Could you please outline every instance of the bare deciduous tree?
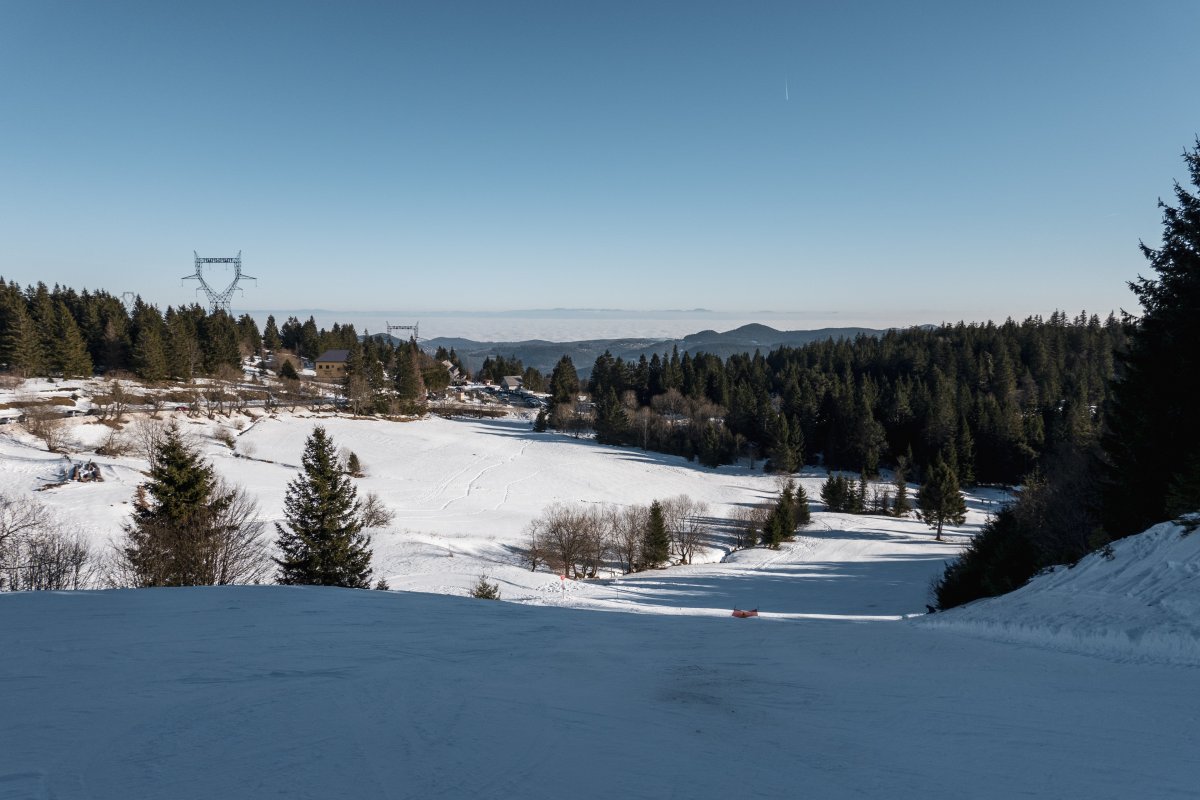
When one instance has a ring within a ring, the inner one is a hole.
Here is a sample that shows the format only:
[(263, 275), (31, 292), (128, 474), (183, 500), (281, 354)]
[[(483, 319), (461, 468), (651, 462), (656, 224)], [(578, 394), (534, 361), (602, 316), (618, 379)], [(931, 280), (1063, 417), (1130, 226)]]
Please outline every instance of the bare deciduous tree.
[(757, 545), (761, 539), (762, 532), (771, 510), (769, 506), (761, 505), (753, 506), (739, 506), (733, 514), (734, 545), (735, 549), (744, 549)]
[(631, 505), (623, 508), (611, 507), (606, 512), (611, 515), (612, 543), (612, 552), (615, 559), (625, 573), (630, 573), (640, 568), (642, 542), (649, 516), (649, 506)]
[(708, 512), (707, 504), (693, 499), (686, 495), (679, 495), (662, 502), (663, 513), (671, 543), (671, 548), (681, 564), (690, 564), (696, 552), (705, 542), (709, 535), (708, 527), (703, 520)]
[(56, 407), (46, 404), (32, 404), (24, 410), (24, 427), (31, 434), (43, 442), (49, 452), (61, 452), (65, 449), (67, 442), (66, 418)]
[(141, 415), (136, 418), (131, 426), (130, 436), (132, 436), (134, 452), (153, 464), (154, 455), (161, 445), (168, 423), (163, 420), (147, 415)]
[(92, 570), (95, 562), (85, 540), (76, 532), (63, 529), (57, 519), (42, 506), (31, 499), (0, 495), (0, 587), (16, 591), (78, 589), (90, 584)]
[(395, 512), (386, 506), (377, 494), (373, 492), (368, 492), (363, 499), (360, 514), (364, 528), (378, 528), (385, 527), (391, 524), (395, 517)]
[(539, 517), (533, 520), (528, 528), (529, 542), (527, 557), (534, 570), (543, 562), (561, 574), (576, 578), (591, 578), (597, 575), (607, 561), (611, 547), (611, 527), (607, 524), (602, 510), (597, 507), (575, 509), (565, 504), (557, 503), (546, 508)]

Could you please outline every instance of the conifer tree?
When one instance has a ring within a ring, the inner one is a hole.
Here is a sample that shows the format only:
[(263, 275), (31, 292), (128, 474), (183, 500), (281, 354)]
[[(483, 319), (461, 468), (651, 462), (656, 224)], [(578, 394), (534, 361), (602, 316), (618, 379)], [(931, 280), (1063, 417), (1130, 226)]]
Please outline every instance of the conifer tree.
[(628, 418), (624, 408), (618, 400), (614, 389), (610, 386), (603, 391), (596, 404), (596, 420), (594, 425), (597, 443), (606, 444), (620, 444), (624, 441), (629, 425)]
[(770, 442), (768, 446), (768, 455), (769, 461), (767, 467), (769, 471), (784, 473), (793, 473), (797, 467), (795, 454), (792, 448), (792, 440), (789, 424), (786, 415), (779, 413), (772, 416), (770, 435)]
[(355, 487), (339, 462), (333, 441), (321, 426), (316, 426), (305, 444), (301, 472), (289, 483), (284, 504), (287, 525), (277, 524), (277, 544), (283, 556), (275, 560), (279, 568), (277, 581), (282, 584), (307, 584), (369, 589), (371, 551), (369, 537), (362, 532), (364, 526)]
[(168, 372), (168, 362), (164, 346), (157, 327), (149, 326), (143, 328), (138, 332), (133, 351), (134, 369), (137, 375), (146, 381), (157, 382), (166, 379)]
[(668, 560), (670, 544), (665, 518), (661, 503), (656, 500), (651, 504), (643, 537), (642, 550), (643, 568), (653, 568)]
[(0, 363), (6, 364), (11, 371), (26, 377), (38, 374), (42, 371), (41, 349), (40, 343), (34, 323), (28, 312), (26, 301), (14, 285), (0, 299)]
[(263, 332), (262, 339), (263, 347), (273, 353), (282, 347), (282, 342), (276, 321), (273, 315), (269, 315)]
[(932, 465), (918, 495), (918, 502), (922, 517), (929, 526), (936, 531), (936, 540), (941, 541), (944, 524), (960, 525), (965, 521), (966, 507), (955, 473), (945, 461), (939, 456)]
[(1106, 459), (1102, 500), (1104, 529), (1113, 538), (1130, 535), (1168, 518), (1183, 498), (1200, 496), (1200, 471), (1195, 466), (1196, 453), (1200, 451), (1200, 416), (1195, 410), (1200, 391), (1200, 323), (1200, 138), (1184, 156), (1193, 190), (1175, 184), (1175, 207), (1159, 201), (1163, 212), (1162, 244), (1157, 250), (1142, 245), (1143, 254), (1157, 274), (1157, 279), (1140, 278), (1129, 285), (1143, 306), (1143, 316), (1128, 327), (1129, 350), (1120, 360), (1102, 444)]
[(38, 342), (38, 362), (39, 372), (46, 373), (56, 369), (58, 345), (57, 336), (58, 320), (54, 303), (45, 284), (40, 281), (29, 297), (29, 309)]
[(862, 514), (867, 512), (867, 497), (868, 481), (865, 470), (860, 475), (857, 487), (857, 490), (854, 496), (853, 509), (854, 513)]
[(892, 508), (892, 514), (897, 517), (904, 517), (913, 509), (908, 497), (906, 472), (907, 468), (907, 459), (901, 457), (897, 466), (893, 483), (896, 489), (895, 497)]
[(809, 499), (805, 490), (802, 484), (796, 484), (794, 493), (795, 511), (795, 523), (796, 527), (802, 527), (811, 523), (811, 512), (809, 506)]
[(406, 413), (412, 413), (424, 406), (426, 399), (426, 390), (419, 362), (419, 350), (414, 342), (410, 342), (397, 350), (394, 380), (396, 395)]
[(834, 512), (840, 512), (848, 509), (850, 489), (847, 481), (842, 475), (830, 473), (822, 485), (821, 492), (821, 497), (828, 510)]
[(56, 304), (56, 333), (55, 368), (64, 378), (89, 377), (92, 373), (92, 362), (84, 340), (74, 319), (64, 302), (60, 299)]
[(180, 586), (221, 584), (254, 579), (261, 575), (265, 559), (255, 504), (237, 489), (223, 489), (209, 464), (184, 439), (176, 426), (168, 427), (150, 455), (150, 479), (135, 494), (133, 519), (125, 527), (125, 540), (119, 552), (132, 580), (138, 586)]
[(796, 525), (795, 516), (795, 506), (794, 485), (789, 481), (782, 490), (778, 499), (768, 518), (763, 530), (764, 544), (772, 549), (778, 549), (781, 543), (791, 538), (794, 534)]
[(569, 403), (573, 402), (579, 390), (580, 384), (576, 370), (572, 361), (569, 356), (563, 355), (557, 363), (552, 372), (550, 380), (549, 389), (554, 404)]
[(972, 486), (975, 482), (975, 449), (974, 438), (965, 415), (960, 416), (958, 432), (956, 438), (956, 472), (961, 484)]

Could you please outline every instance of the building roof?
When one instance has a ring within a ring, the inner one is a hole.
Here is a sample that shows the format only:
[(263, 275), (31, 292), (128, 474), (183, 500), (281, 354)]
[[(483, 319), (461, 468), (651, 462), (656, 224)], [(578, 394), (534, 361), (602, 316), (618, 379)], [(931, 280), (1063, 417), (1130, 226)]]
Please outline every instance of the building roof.
[(318, 362), (336, 362), (343, 363), (347, 361), (350, 350), (342, 349), (330, 349), (321, 354), (316, 360)]

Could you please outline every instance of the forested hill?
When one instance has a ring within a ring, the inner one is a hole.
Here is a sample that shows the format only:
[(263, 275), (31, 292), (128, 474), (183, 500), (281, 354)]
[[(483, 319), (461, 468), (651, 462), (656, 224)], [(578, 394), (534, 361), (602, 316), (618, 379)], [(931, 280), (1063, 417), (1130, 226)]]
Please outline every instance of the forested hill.
[(880, 467), (905, 460), (919, 471), (939, 457), (952, 463), (962, 482), (1018, 482), (1057, 444), (1091, 437), (1098, 428), (1117, 349), (1123, 348), (1125, 330), (1117, 318), (1080, 315), (1073, 320), (1058, 311), (1051, 318), (889, 331), (880, 335), (821, 341), (749, 355), (666, 353), (633, 362), (605, 353), (594, 362), (588, 386), (595, 404), (595, 430), (602, 441), (631, 444), (687, 455), (715, 465), (755, 451), (769, 459), (773, 468), (789, 473), (800, 463), (822, 459), (827, 466), (872, 474)]
[(532, 340), (501, 342), (483, 342), (463, 338), (441, 337), (422, 342), (422, 347), (432, 354), (440, 347), (447, 350), (454, 349), (469, 370), (477, 370), (487, 358), (519, 359), (523, 365), (548, 373), (563, 354), (569, 356), (576, 365), (581, 375), (588, 375), (593, 361), (605, 351), (628, 362), (676, 348), (681, 353), (708, 353), (724, 358), (741, 353), (763, 352), (782, 346), (796, 346), (827, 339), (852, 338), (859, 335), (881, 335), (883, 330), (854, 327), (783, 331), (759, 324), (750, 324), (724, 332), (705, 330), (677, 339), (649, 338), (592, 339), (563, 342)]

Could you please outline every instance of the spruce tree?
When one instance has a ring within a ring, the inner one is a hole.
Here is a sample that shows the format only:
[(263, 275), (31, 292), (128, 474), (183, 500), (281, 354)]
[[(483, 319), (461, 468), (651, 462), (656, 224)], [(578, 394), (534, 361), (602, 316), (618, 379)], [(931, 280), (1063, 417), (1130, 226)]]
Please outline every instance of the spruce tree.
[(394, 383), (396, 395), (405, 413), (416, 413), (424, 406), (426, 399), (426, 390), (420, 366), (419, 350), (415, 342), (410, 342), (397, 350)]
[(794, 485), (789, 481), (782, 491), (764, 527), (764, 545), (777, 550), (781, 543), (793, 537), (796, 527)]
[(74, 318), (63, 301), (59, 299), (56, 303), (56, 331), (57, 347), (55, 353), (55, 367), (64, 378), (83, 377), (90, 377), (92, 373), (92, 362), (82, 335)]
[(549, 385), (549, 390), (554, 404), (573, 403), (579, 390), (580, 384), (575, 366), (569, 356), (563, 355), (557, 363), (552, 372)]
[(33, 320), (29, 314), (25, 300), (16, 287), (12, 285), (0, 301), (0, 361), (12, 371), (21, 376), (29, 377), (43, 372), (40, 341)]
[(307, 584), (369, 589), (371, 551), (369, 537), (362, 532), (364, 526), (355, 487), (339, 462), (333, 441), (321, 426), (316, 426), (306, 442), (301, 471), (288, 486), (283, 508), (288, 525), (277, 524), (277, 544), (283, 556), (275, 560), (279, 568), (277, 581), (282, 584)]
[(144, 380), (151, 382), (163, 381), (168, 376), (168, 362), (165, 349), (158, 328), (153, 326), (147, 326), (138, 332), (133, 351), (134, 367), (136, 374)]
[(1200, 138), (1191, 151), (1184, 153), (1193, 191), (1175, 183), (1175, 207), (1159, 202), (1163, 212), (1162, 244), (1157, 250), (1142, 245), (1143, 254), (1157, 274), (1157, 279), (1140, 278), (1129, 285), (1143, 306), (1143, 316), (1128, 326), (1128, 351), (1120, 359), (1101, 443), (1106, 457), (1101, 509), (1105, 531), (1113, 538), (1129, 535), (1170, 517), (1183, 498), (1200, 497), (1200, 471), (1193, 461), (1200, 450), (1200, 415), (1195, 412), (1200, 391), (1200, 183)]
[(787, 417), (783, 413), (773, 415), (770, 430), (770, 441), (768, 447), (768, 458), (767, 471), (783, 473), (793, 473), (797, 467), (790, 427)]
[(809, 499), (803, 485), (797, 484), (795, 487), (794, 499), (795, 507), (795, 523), (796, 527), (802, 527), (811, 523), (811, 512), (809, 506)]
[(594, 425), (597, 442), (603, 444), (620, 444), (624, 442), (629, 426), (628, 418), (625, 409), (617, 398), (615, 390), (611, 386), (605, 389), (597, 401), (595, 406), (596, 418)]
[(642, 552), (643, 568), (653, 568), (668, 560), (670, 543), (663, 510), (660, 502), (656, 500), (651, 504), (643, 537)]
[(124, 527), (126, 536), (121, 552), (137, 586), (187, 586), (213, 583), (220, 536), (219, 519), (232, 500), (232, 494), (221, 492), (212, 468), (195, 449), (187, 445), (177, 427), (172, 425), (164, 431), (162, 439), (150, 455), (150, 479), (135, 494), (133, 520)]
[(273, 315), (269, 315), (263, 332), (262, 339), (263, 347), (273, 353), (282, 347), (282, 342), (276, 321)]
[(936, 530), (936, 540), (941, 541), (944, 524), (960, 525), (965, 521), (966, 507), (955, 473), (942, 458), (938, 457), (929, 470), (927, 477), (918, 494), (918, 502), (923, 519), (932, 529)]
[(907, 460), (901, 456), (895, 473), (895, 477), (893, 482), (896, 489), (896, 493), (892, 508), (892, 514), (897, 517), (905, 517), (912, 509), (908, 496), (906, 472), (907, 466)]

